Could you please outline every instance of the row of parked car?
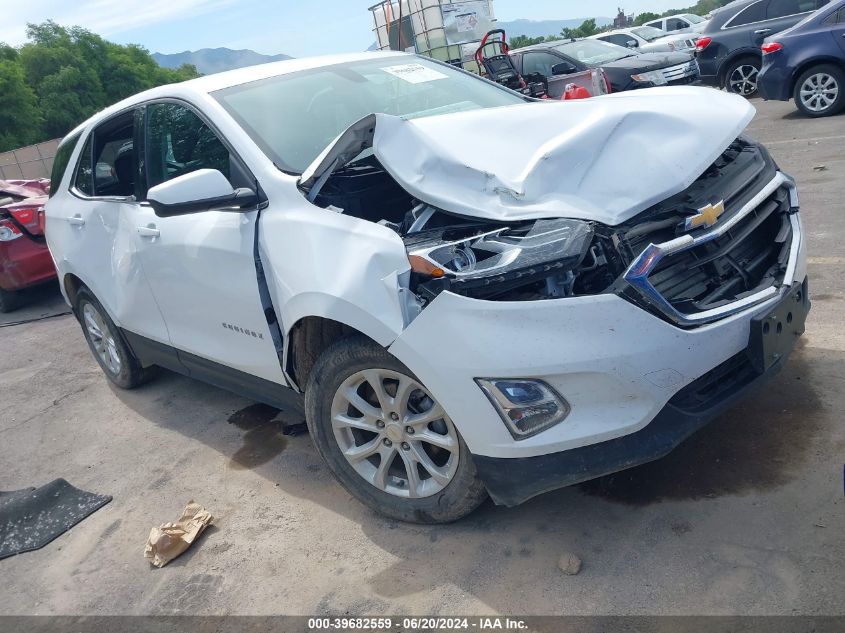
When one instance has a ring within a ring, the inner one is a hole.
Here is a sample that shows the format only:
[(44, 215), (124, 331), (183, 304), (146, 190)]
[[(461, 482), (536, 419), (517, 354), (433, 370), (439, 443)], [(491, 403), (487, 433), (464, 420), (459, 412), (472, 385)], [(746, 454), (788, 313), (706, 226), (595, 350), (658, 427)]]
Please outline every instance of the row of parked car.
[(696, 54), (703, 82), (746, 96), (760, 94), (764, 99), (785, 100), (794, 99), (797, 107), (808, 116), (816, 117), (835, 114), (845, 107), (845, 0), (737, 0), (714, 13), (696, 43)]
[[(608, 77), (613, 92), (656, 86), (701, 82), (747, 97), (759, 94), (765, 99), (789, 101), (794, 98), (797, 108), (810, 117), (833, 115), (845, 108), (845, 0), (737, 0), (713, 13), (709, 20), (688, 14), (659, 19), (643, 26), (604, 32), (587, 39), (548, 42), (511, 51), (517, 69), (524, 77), (537, 76), (548, 82), (590, 69), (601, 68)], [(657, 26), (673, 29), (674, 33), (668, 33)]]

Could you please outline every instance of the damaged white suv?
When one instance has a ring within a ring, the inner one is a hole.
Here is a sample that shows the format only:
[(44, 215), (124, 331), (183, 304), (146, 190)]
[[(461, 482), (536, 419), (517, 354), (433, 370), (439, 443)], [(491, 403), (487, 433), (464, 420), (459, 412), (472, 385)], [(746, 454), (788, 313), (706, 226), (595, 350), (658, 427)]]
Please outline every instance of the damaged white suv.
[(535, 495), (659, 458), (780, 367), (802, 331), (809, 304), (796, 188), (761, 146), (740, 135), (755, 111), (744, 99), (706, 89), (662, 88), (571, 102), (535, 102), (450, 66), (402, 54), (375, 53), (267, 64), (155, 89), (125, 100), (82, 124), (65, 138), (56, 157), (46, 233), (65, 294), (104, 373), (121, 388), (139, 386), (157, 365), (284, 407), (296, 393), (304, 393), (307, 422), (316, 447), (339, 481), (357, 498), (384, 514), (409, 521), (448, 522), (469, 513), (489, 495), (498, 504), (515, 505)]

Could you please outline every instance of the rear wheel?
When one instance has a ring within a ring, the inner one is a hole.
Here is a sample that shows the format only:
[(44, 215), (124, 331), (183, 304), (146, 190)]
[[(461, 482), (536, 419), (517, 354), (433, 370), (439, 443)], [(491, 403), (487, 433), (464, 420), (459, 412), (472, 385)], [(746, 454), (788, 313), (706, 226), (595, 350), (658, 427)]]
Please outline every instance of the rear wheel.
[(0, 313), (7, 313), (15, 310), (21, 306), (21, 295), (17, 292), (11, 291), (0, 288)]
[(417, 523), (442, 523), (456, 520), (472, 512), (488, 495), (478, 477), (469, 450), (443, 408), (412, 373), (387, 351), (363, 337), (351, 337), (337, 342), (324, 352), (311, 374), (306, 391), (306, 417), (309, 429), (318, 451), (340, 483), (361, 502), (389, 517)]
[(132, 389), (142, 384), (151, 378), (155, 368), (143, 368), (102, 306), (88, 289), (83, 287), (77, 292), (75, 309), (85, 337), (94, 357), (109, 380), (117, 386), (124, 389)]
[(797, 80), (793, 95), (795, 103), (799, 110), (809, 117), (821, 117), (836, 114), (845, 107), (845, 72), (833, 65), (819, 65), (805, 71)]
[(727, 91), (747, 98), (755, 95), (758, 91), (757, 80), (762, 64), (761, 60), (749, 57), (734, 61), (728, 68), (725, 74), (724, 86)]

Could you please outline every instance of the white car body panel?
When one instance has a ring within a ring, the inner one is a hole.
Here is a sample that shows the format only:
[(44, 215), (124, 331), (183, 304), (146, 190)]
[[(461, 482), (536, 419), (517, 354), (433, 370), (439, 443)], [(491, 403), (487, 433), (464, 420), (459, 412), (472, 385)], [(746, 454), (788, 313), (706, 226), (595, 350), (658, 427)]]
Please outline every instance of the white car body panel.
[[(255, 176), (269, 201), (267, 208), (246, 213), (213, 212), (159, 219), (145, 203), (84, 202), (69, 192), (70, 168), (47, 205), (47, 238), (61, 278), (74, 273), (90, 286), (117, 325), (160, 342), (281, 385), (287, 384), (262, 310), (255, 271), (255, 231), (258, 226), (258, 254), (284, 335), (304, 317), (321, 317), (338, 321), (370, 337), (407, 365), (443, 405), (474, 454), (495, 457), (526, 457), (579, 447), (628, 434), (643, 428), (677, 391), (748, 345), (750, 318), (774, 305), (774, 300), (697, 329), (683, 330), (614, 295), (517, 302), (479, 301), (443, 291), (417, 316), (405, 304), (409, 264), (403, 240), (390, 228), (312, 205), (298, 187), (298, 177), (281, 172), (209, 93), (227, 87), (313, 67), (386, 55), (361, 54), (267, 64), (154, 89), (109, 108), (72, 132), (88, 131), (108, 116), (133, 105), (165, 97), (183, 100), (202, 110)], [(496, 221), (565, 217), (617, 225), (690, 186), (746, 127), (755, 109), (740, 97), (699, 88), (655, 88), (580, 101), (528, 104), (408, 120), (381, 114), (373, 115), (374, 132), (341, 134), (306, 171), (303, 179), (313, 183), (339, 157), (366, 142), (392, 177), (413, 197), (453, 213)], [(573, 405), (566, 421), (531, 438), (515, 441), (473, 379), (480, 377), (543, 377)], [(76, 248), (76, 239), (82, 232), (110, 247), (102, 250)], [(807, 274), (803, 242), (794, 267), (795, 282)], [(81, 228), (66, 221), (78, 211), (87, 215)], [(159, 236), (140, 236), (138, 227), (156, 228)], [(263, 336), (233, 333), (227, 323)], [(78, 146), (69, 164), (77, 163)]]
[[(408, 120), (386, 115), (375, 115), (374, 151), (381, 163), (406, 191), (424, 202), (458, 214), (503, 221), (558, 217), (594, 220), (614, 226), (689, 186), (745, 128), (756, 112), (746, 99), (702, 88), (674, 87), (620, 93), (586, 100), (522, 105)], [(342, 134), (304, 173), (303, 178), (313, 180), (350, 146), (358, 153), (363, 139), (354, 128), (349, 135)], [(632, 162), (630, 156), (647, 156), (642, 161)]]
[(639, 53), (676, 52), (682, 52), (690, 50), (689, 42), (692, 38), (687, 34), (676, 31), (659, 38), (649, 41), (638, 35), (631, 29), (619, 29), (590, 36), (590, 39), (600, 39), (604, 41), (609, 41), (604, 39), (607, 35), (623, 35), (636, 42), (637, 46), (633, 50)]

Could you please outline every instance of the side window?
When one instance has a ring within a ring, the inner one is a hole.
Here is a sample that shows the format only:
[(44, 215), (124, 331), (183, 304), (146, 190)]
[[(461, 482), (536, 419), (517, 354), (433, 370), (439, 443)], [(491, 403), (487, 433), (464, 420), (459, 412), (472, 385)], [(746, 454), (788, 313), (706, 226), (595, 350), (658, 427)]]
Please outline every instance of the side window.
[(535, 73), (539, 73), (547, 77), (552, 76), (552, 67), (557, 64), (565, 61), (552, 54), (540, 52), (526, 52), (523, 58), (523, 74), (527, 75)]
[(638, 40), (633, 35), (621, 34), (613, 34), (605, 36), (598, 38), (605, 41), (624, 47), (628, 47), (628, 42), (632, 41), (636, 42)]
[(814, 10), (815, 4), (815, 0), (770, 0), (769, 6), (767, 12), (767, 17), (770, 19), (785, 17), (805, 12)]
[[(80, 155), (74, 182), (74, 187), (80, 192), (88, 196), (94, 196), (93, 146), (92, 148), (93, 133), (87, 139)], [(108, 174), (112, 175), (110, 169)]]
[(649, 26), (654, 28), (663, 29), (663, 21), (662, 19), (660, 20), (656, 20), (649, 22), (645, 23), (644, 26)]
[(51, 186), (49, 196), (52, 197), (58, 190), (59, 184), (63, 177), (67, 168), (72, 154), (80, 138), (79, 134), (72, 137), (64, 139), (57, 149), (51, 170)]
[(689, 24), (684, 20), (680, 18), (669, 18), (666, 22), (666, 30), (670, 32), (684, 29), (689, 27)]
[(100, 124), (88, 137), (78, 159), (73, 186), (82, 194), (93, 197), (129, 197), (135, 195), (136, 167), (137, 163), (134, 142), (134, 118), (135, 110), (131, 110), (116, 116)]
[(185, 106), (174, 103), (157, 103), (147, 107), (147, 120), (145, 158), (147, 168), (148, 186), (152, 187), (171, 179), (201, 169), (217, 169), (230, 179), (230, 155), (227, 148), (207, 125), (191, 110)]
[(729, 27), (733, 27), (745, 25), (765, 20), (767, 12), (768, 0), (762, 0), (750, 5), (736, 15), (728, 24)]

